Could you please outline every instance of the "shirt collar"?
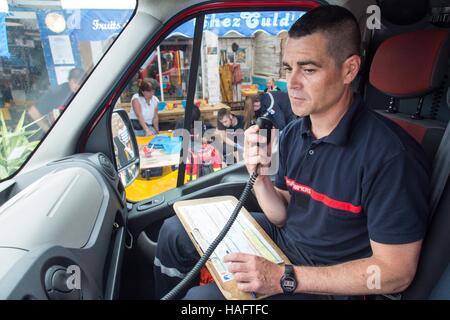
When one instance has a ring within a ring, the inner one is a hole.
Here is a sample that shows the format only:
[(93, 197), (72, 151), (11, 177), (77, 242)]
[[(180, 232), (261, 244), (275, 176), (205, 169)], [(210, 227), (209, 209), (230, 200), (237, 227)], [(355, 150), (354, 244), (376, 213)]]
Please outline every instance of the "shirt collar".
[[(354, 121), (359, 114), (364, 108), (361, 99), (360, 95), (356, 94), (353, 98), (353, 102), (340, 121), (334, 130), (327, 136), (321, 139), (324, 142), (333, 144), (338, 145), (344, 145), (347, 143), (354, 125)], [(303, 119), (301, 126), (301, 133), (302, 137), (312, 136), (311, 128), (311, 124), (310, 117), (306, 115)]]

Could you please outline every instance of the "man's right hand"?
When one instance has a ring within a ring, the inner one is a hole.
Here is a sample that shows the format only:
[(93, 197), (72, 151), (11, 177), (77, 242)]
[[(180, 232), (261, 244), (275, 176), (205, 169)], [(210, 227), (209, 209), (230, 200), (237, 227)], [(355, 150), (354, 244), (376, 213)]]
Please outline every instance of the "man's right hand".
[[(256, 171), (258, 163), (261, 167), (267, 166), (271, 163), (271, 158), (267, 151), (267, 138), (259, 134), (259, 128), (257, 125), (253, 125), (245, 131), (244, 147), (244, 159), (248, 172), (251, 174)], [(264, 174), (264, 170), (258, 170), (258, 174)]]
[[(271, 165), (271, 153), (267, 153), (266, 137), (259, 135), (259, 126), (253, 125), (245, 131), (244, 155), (244, 159), (247, 169), (250, 174), (258, 170), (259, 175), (253, 187), (257, 200), (262, 210), (271, 223), (281, 228), (286, 223), (287, 217), (287, 205), (290, 200), (289, 192), (274, 187), (270, 178), (270, 176), (276, 168)], [(274, 138), (274, 145), (276, 144), (277, 134), (275, 130), (271, 132)], [(261, 144), (258, 147), (257, 143)]]

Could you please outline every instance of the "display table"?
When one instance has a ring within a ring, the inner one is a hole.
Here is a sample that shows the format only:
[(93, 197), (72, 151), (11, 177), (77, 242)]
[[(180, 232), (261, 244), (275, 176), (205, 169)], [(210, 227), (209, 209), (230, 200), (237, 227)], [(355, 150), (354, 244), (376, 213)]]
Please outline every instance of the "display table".
[[(180, 152), (172, 153), (166, 153), (164, 149), (152, 149), (151, 155), (146, 156), (144, 151), (144, 147), (148, 147), (148, 143), (156, 136), (148, 136), (146, 137), (137, 137), (138, 144), (140, 157), (140, 166), (141, 170), (164, 167), (169, 166), (174, 166), (179, 164)], [(171, 135), (171, 132), (161, 132), (161, 134), (167, 135)]]
[[(173, 167), (178, 165), (179, 161), (179, 153), (171, 154), (166, 154), (161, 150), (154, 150), (148, 158), (144, 152), (144, 146), (145, 148), (154, 136), (146, 136), (144, 137), (136, 137), (139, 149), (140, 159), (140, 169), (141, 173), (137, 179), (132, 184), (126, 188), (127, 199), (133, 201), (140, 201), (176, 187), (178, 172), (177, 168)], [(159, 169), (156, 168), (161, 168), (161, 175), (144, 178), (141, 174), (147, 170)], [(162, 131), (161, 134), (171, 135), (171, 132)]]
[[(200, 109), (202, 120), (208, 121), (211, 125), (215, 126), (216, 124), (217, 114), (220, 109), (224, 108), (230, 110), (230, 107), (222, 103), (217, 103), (213, 105), (207, 104), (200, 105)], [(184, 116), (185, 110), (182, 106), (181, 102), (175, 101), (177, 104), (176, 108), (169, 109), (166, 107), (163, 111), (158, 111), (159, 122), (175, 122)], [(131, 104), (129, 103), (121, 103), (116, 106), (124, 109), (128, 112), (130, 110)], [(173, 103), (174, 101), (165, 101), (169, 104)]]

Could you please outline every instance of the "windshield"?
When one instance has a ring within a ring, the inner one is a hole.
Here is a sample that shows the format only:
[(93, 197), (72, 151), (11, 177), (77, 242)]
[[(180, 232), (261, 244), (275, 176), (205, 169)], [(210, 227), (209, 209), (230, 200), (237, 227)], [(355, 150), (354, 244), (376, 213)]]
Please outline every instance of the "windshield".
[(52, 1), (0, 0), (0, 179), (7, 178), (18, 170), (66, 107), (89, 74), (129, 21), (136, 7), (136, 0), (68, 0)]

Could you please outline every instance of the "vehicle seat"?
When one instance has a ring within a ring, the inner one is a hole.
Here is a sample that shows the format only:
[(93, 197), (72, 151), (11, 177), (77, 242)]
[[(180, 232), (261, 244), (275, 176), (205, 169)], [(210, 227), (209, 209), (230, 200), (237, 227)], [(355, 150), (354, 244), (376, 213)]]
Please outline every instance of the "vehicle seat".
[[(417, 98), (421, 109), (425, 96), (439, 88), (448, 69), (447, 65), (450, 48), (449, 34), (447, 30), (436, 29), (434, 30), (423, 30), (405, 33), (391, 37), (383, 42), (378, 48), (371, 65), (369, 79), (371, 85), (386, 95), (390, 96), (392, 102), (396, 99), (408, 99)], [(445, 130), (445, 123), (432, 119), (413, 119), (411, 115), (399, 112), (394, 108), (385, 111), (383, 106), (375, 106), (376, 111), (392, 120), (405, 130), (421, 144), (431, 163), (433, 159)]]
[[(444, 189), (440, 198), (429, 225), (424, 241), (417, 271), (414, 281), (410, 286), (403, 294), (403, 299), (446, 299), (450, 300), (450, 253), (449, 249), (450, 245), (450, 181), (448, 178), (448, 172), (442, 171), (435, 160), (433, 170), (433, 175), (443, 175), (446, 180)], [(447, 161), (450, 154), (450, 150), (449, 127), (447, 126), (446, 138), (441, 141), (440, 152), (443, 150)], [(447, 94), (447, 106), (450, 107), (450, 88)], [(436, 187), (433, 185), (432, 190)], [(443, 159), (441, 154), (441, 160)]]
[[(372, 86), (395, 99), (414, 98), (422, 98), (440, 86), (448, 67), (449, 47), (449, 31), (436, 29), (411, 32), (395, 36), (383, 42), (378, 49), (372, 62), (369, 79)], [(424, 240), (418, 267), (414, 281), (402, 295), (402, 299), (423, 299), (434, 298), (441, 299), (450, 298), (450, 243), (450, 187), (448, 179), (445, 188), (429, 226)], [(427, 154), (428, 158), (432, 161), (444, 134), (447, 123), (431, 119), (413, 119), (407, 114), (397, 113), (392, 109), (390, 114), (383, 110), (376, 110), (395, 122), (404, 129), (421, 144)], [(447, 94), (447, 106), (450, 105), (449, 97)]]

